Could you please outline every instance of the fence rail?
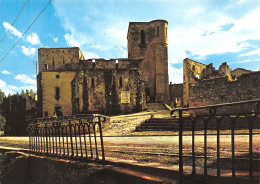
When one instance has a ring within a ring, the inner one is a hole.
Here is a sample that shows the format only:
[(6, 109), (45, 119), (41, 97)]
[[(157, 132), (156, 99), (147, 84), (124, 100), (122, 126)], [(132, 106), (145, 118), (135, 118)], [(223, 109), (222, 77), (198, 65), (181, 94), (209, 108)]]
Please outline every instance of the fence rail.
[(95, 160), (100, 160), (99, 157), (101, 155), (101, 160), (105, 161), (104, 147), (103, 142), (102, 127), (102, 123), (106, 121), (106, 117), (101, 115), (89, 115), (89, 116), (77, 118), (60, 120), (60, 119), (53, 120), (50, 122), (32, 124), (28, 125), (29, 135), (29, 148), (32, 153), (50, 155), (67, 157), (82, 158), (90, 159)]
[[(232, 183), (237, 183), (236, 174), (236, 160), (235, 133), (236, 127), (239, 121), (243, 120), (242, 123), (247, 123), (248, 134), (249, 136), (248, 142), (248, 146), (249, 154), (248, 152), (249, 176), (249, 183), (253, 183), (253, 134), (253, 130), (254, 126), (259, 125), (260, 113), (259, 111), (260, 107), (260, 99), (256, 99), (258, 100), (253, 100), (231, 103), (207, 106), (195, 108), (187, 108), (175, 109), (170, 112), (172, 116), (175, 110), (179, 112), (179, 168), (180, 178), (179, 176), (180, 183), (183, 183), (183, 178), (184, 174), (183, 169), (184, 165), (183, 158), (183, 127), (184, 123), (191, 123), (192, 137), (191, 143), (192, 147), (191, 151), (192, 153), (192, 175), (196, 175), (196, 163), (195, 136), (196, 126), (202, 125), (202, 130), (204, 130), (204, 150), (203, 155), (204, 165), (204, 175), (205, 181), (207, 181), (208, 175), (208, 157), (207, 153), (208, 149), (207, 140), (207, 131), (210, 123), (212, 129), (212, 122), (214, 122), (216, 133), (216, 140), (217, 144), (216, 148), (217, 152), (216, 156), (216, 160), (217, 170), (216, 168), (217, 183), (220, 183), (221, 171), (221, 160), (220, 155), (221, 151), (220, 136), (221, 125), (226, 124), (224, 125), (230, 124), (231, 134), (231, 145), (232, 179)], [(238, 107), (249, 103), (252, 109), (247, 109), (243, 112), (235, 113), (228, 113), (222, 110), (219, 111), (223, 113), (218, 113), (218, 109), (224, 108), (228, 106)], [(183, 111), (195, 112), (195, 114), (191, 114), (190, 116), (183, 116)], [(204, 114), (196, 113), (195, 111), (199, 111), (204, 109)], [(208, 113), (205, 115), (205, 109), (208, 109)]]

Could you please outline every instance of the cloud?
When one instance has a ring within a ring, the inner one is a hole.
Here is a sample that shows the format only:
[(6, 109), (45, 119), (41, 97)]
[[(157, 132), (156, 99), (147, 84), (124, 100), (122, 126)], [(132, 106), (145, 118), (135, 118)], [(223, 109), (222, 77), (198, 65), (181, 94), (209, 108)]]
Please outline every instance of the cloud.
[(125, 58), (129, 55), (128, 54), (126, 50), (121, 47), (119, 47), (120, 51), (123, 53), (122, 57)]
[(107, 34), (107, 39), (113, 41), (110, 43), (112, 43), (117, 46), (125, 46), (127, 43), (127, 39), (126, 35), (127, 33), (125, 29), (121, 29), (112, 27), (113, 28), (109, 28), (105, 31)]
[(2, 70), (2, 72), (1, 73), (5, 75), (7, 75), (12, 74), (12, 73), (6, 70)]
[(72, 34), (66, 33), (64, 36), (65, 39), (68, 45), (74, 47), (80, 47), (81, 45), (80, 41), (75, 40), (74, 36)]
[[(250, 40), (260, 40), (260, 26), (255, 23), (257, 21), (257, 17), (260, 17), (260, 9), (250, 12), (239, 19), (236, 20), (228, 16), (223, 14), (219, 16), (219, 19), (209, 23), (202, 22), (201, 24), (191, 25), (187, 30), (187, 27), (176, 27), (173, 29), (169, 30), (169, 54), (169, 58), (172, 62), (170, 63), (181, 63), (185, 57), (194, 56), (198, 59), (203, 59), (207, 56), (216, 54), (233, 53), (239, 52), (244, 50), (251, 46), (247, 41)], [(186, 51), (190, 51), (188, 55)], [(257, 53), (260, 51), (256, 51)]]
[(56, 38), (53, 38), (53, 40), (56, 44), (58, 41), (58, 37), (54, 37)]
[(252, 51), (239, 55), (240, 57), (245, 56), (258, 55), (260, 55), (260, 49), (257, 49)]
[(28, 48), (24, 46), (21, 46), (22, 50), (22, 53), (26, 55), (26, 56), (30, 56), (35, 54), (37, 50), (36, 48), (32, 48), (28, 47)]
[(97, 54), (89, 52), (83, 52), (83, 54), (86, 60), (87, 59), (99, 58), (101, 57), (97, 55)]
[(38, 33), (32, 33), (26, 37), (26, 40), (32, 44), (33, 45), (40, 45), (41, 43), (39, 38), (37, 34)]
[(172, 66), (169, 66), (169, 72), (168, 70), (169, 74), (170, 78), (169, 76), (169, 82), (176, 83), (183, 83), (183, 68), (176, 68)]
[(8, 94), (12, 94), (11, 95), (16, 93), (18, 89), (18, 87), (11, 85), (7, 85), (6, 82), (0, 79), (0, 87), (1, 91), (3, 91), (7, 97)]
[(16, 75), (14, 79), (18, 80), (19, 81), (24, 84), (35, 85), (36, 85), (36, 79), (31, 78), (31, 77), (24, 74), (20, 74)]
[(3, 26), (4, 26), (6, 33), (10, 28), (10, 31), (13, 35), (18, 37), (19, 39), (22, 35), (22, 33), (12, 26), (7, 22), (3, 22)]
[(248, 63), (252, 61), (250, 60), (240, 60), (242, 61), (238, 61), (238, 63)]
[(26, 89), (30, 90), (31, 88), (33, 91), (37, 91), (37, 87), (36, 84), (32, 85), (25, 85), (19, 86), (9, 85), (4, 81), (0, 79), (0, 87), (1, 91), (3, 91), (7, 97), (9, 93), (11, 95), (18, 93), (21, 93), (22, 89), (23, 90), (25, 91)]

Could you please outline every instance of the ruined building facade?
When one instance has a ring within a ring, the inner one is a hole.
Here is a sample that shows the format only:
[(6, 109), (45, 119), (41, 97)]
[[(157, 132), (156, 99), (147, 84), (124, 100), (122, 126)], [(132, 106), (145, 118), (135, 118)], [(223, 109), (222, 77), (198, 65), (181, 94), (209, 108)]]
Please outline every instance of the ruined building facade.
[(157, 20), (149, 22), (130, 22), (127, 35), (128, 45), (128, 58), (122, 58), (106, 60), (104, 59), (92, 59), (86, 60), (78, 47), (60, 48), (42, 48), (38, 49), (39, 73), (37, 77), (38, 109), (39, 116), (47, 116), (51, 117), (55, 115), (57, 111), (61, 111), (64, 116), (76, 114), (96, 113), (109, 114), (115, 114), (135, 112), (144, 110), (146, 106), (146, 101), (153, 102), (166, 102), (169, 98), (167, 40), (167, 22), (163, 20)]
[(145, 108), (144, 93), (144, 89), (142, 77), (142, 72), (140, 68), (141, 61), (136, 60), (120, 59), (107, 60), (101, 59), (89, 60), (85, 60), (79, 48), (75, 47), (73, 48), (42, 48), (38, 50), (39, 60), (39, 70), (37, 86), (38, 90), (39, 111), (39, 115), (43, 116), (54, 116), (54, 112), (61, 110), (64, 116), (69, 116), (75, 114), (84, 114), (93, 113), (112, 114), (127, 113), (139, 111)]
[[(225, 62), (220, 65), (218, 70), (215, 69), (211, 63), (207, 65), (194, 61), (190, 59), (186, 58), (183, 62), (183, 105), (193, 107), (212, 105), (226, 103), (258, 99), (260, 98), (260, 71), (256, 71), (254, 72), (243, 69), (236, 69), (232, 71), (229, 68), (226, 62)], [(235, 110), (238, 111), (238, 109)]]

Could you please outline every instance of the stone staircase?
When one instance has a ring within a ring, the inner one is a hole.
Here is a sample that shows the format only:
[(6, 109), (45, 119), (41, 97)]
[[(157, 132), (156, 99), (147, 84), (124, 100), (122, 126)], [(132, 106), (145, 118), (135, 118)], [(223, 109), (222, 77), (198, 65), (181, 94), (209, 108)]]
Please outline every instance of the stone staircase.
[[(166, 118), (149, 118), (151, 119), (147, 120), (144, 122), (138, 127), (136, 127), (136, 131), (174, 131), (179, 130), (179, 119), (177, 118), (170, 118), (172, 119)], [(183, 130), (190, 131), (188, 130), (192, 130), (192, 126), (191, 121), (187, 120), (183, 125)], [(202, 130), (203, 128), (203, 124), (197, 124), (196, 126), (196, 130)]]
[(152, 111), (167, 110), (167, 109), (163, 103), (148, 103), (146, 104), (149, 112), (149, 110)]
[(148, 120), (141, 124), (141, 126), (137, 127), (136, 126), (136, 131), (165, 131), (178, 130), (179, 124), (178, 119), (174, 119), (158, 118), (152, 118)]

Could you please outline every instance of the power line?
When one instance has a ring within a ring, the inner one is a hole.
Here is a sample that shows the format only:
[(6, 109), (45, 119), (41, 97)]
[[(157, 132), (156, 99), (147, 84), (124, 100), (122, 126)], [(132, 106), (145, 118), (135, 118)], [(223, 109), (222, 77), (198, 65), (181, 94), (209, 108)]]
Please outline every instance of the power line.
[(13, 26), (20, 15), (26, 5), (29, 1), (30, 0), (27, 0), (22, 8), (19, 13), (16, 17), (12, 24), (9, 28), (8, 30), (1, 40), (0, 43), (2, 42), (9, 32), (11, 28), (12, 26), (13, 28)]
[(27, 29), (22, 35), (16, 42), (9, 50), (5, 56), (1, 59), (0, 63), (5, 59), (10, 52), (16, 45), (26, 33), (31, 27), (43, 12), (48, 6), (51, 2), (53, 0), (50, 0), (48, 3), (40, 13), (31, 24)]

